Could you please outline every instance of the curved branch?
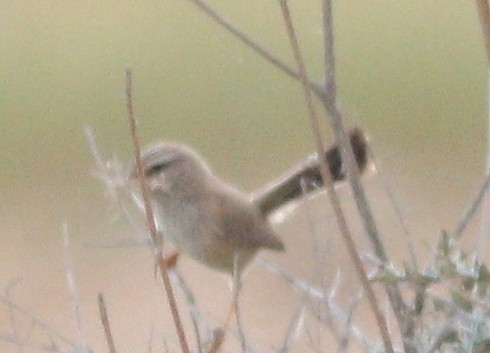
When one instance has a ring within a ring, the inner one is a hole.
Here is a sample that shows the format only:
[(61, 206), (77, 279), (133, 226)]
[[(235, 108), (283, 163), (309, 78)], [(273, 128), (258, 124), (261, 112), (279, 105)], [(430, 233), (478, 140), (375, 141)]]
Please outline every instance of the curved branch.
[[(211, 7), (208, 3), (203, 0), (189, 0), (193, 3), (202, 11), (214, 21), (234, 36), (245, 45), (253, 50), (271, 64), (287, 74), (291, 77), (299, 81), (300, 79), (300, 75), (299, 71), (271, 52), (261, 44), (259, 43), (240, 29), (228, 19)], [(323, 95), (323, 88), (317, 83), (309, 80), (308, 83), (313, 92), (319, 96)]]

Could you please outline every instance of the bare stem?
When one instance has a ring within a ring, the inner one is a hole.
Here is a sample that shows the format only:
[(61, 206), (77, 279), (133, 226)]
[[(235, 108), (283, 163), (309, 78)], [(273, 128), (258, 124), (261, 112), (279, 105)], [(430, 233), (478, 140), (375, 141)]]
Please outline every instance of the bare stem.
[(367, 147), (373, 165), (380, 179), (382, 185), (395, 211), (404, 234), (408, 251), (409, 251), (411, 263), (414, 270), (417, 271), (418, 267), (417, 262), (417, 258), (413, 246), (412, 235), (406, 223), (396, 199), (388, 181), (380, 167), (380, 163), (375, 154), (373, 148), (372, 144), (368, 144)]
[(80, 308), (80, 302), (76, 285), (74, 264), (72, 259), (70, 245), (70, 236), (67, 223), (65, 222), (62, 226), (62, 230), (63, 240), (65, 255), (65, 271), (68, 288), (71, 296), (75, 319), (76, 323), (79, 342), (81, 352), (86, 353), (90, 351), (86, 343), (86, 339), (82, 324), (82, 320)]
[[(206, 2), (203, 0), (190, 0), (202, 11), (218, 24), (230, 33), (273, 65), (290, 76), (298, 80), (300, 79), (300, 75), (297, 70), (275, 55), (269, 50), (245, 33)], [(310, 81), (308, 83), (316, 94), (320, 94), (322, 88), (317, 83)]]
[[(354, 153), (350, 144), (344, 124), (342, 116), (336, 104), (336, 82), (335, 73), (325, 76), (329, 81), (325, 83), (325, 87), (330, 88), (325, 90), (322, 101), (330, 118), (330, 124), (335, 134), (337, 142), (341, 150), (348, 179), (351, 184), (356, 202), (376, 254), (382, 261), (387, 262), (387, 256), (379, 235), (379, 233), (362, 186), (360, 182), (359, 173), (354, 157)], [(331, 0), (324, 0), (327, 4), (323, 5), (326, 10), (324, 14), (324, 31), (331, 33), (325, 36), (325, 40), (332, 41), (325, 43), (325, 52), (326, 60), (330, 61), (329, 71), (334, 69), (335, 56), (333, 50), (333, 29), (331, 7)]]
[[(9, 301), (7, 303), (9, 314), (10, 325), (12, 329), (13, 335), (13, 339), (16, 341), (20, 341), (20, 336), (17, 325), (17, 321), (14, 308)], [(21, 279), (20, 278), (16, 278), (6, 287), (5, 292), (5, 296), (10, 299), (10, 293), (12, 288), (17, 284), (18, 284)], [(23, 345), (18, 345), (18, 352), (20, 353), (24, 353), (24, 349)]]
[(116, 353), (116, 351), (112, 333), (111, 330), (107, 313), (107, 311), (104, 298), (102, 293), (98, 293), (98, 304), (100, 317), (104, 330), (105, 335), (109, 350), (110, 353)]
[[(4, 295), (0, 294), (0, 301), (4, 302), (19, 313), (27, 317), (31, 320), (31, 327), (38, 327), (44, 331), (51, 339), (56, 339), (65, 344), (75, 351), (77, 347), (76, 343), (71, 341), (69, 338), (64, 336), (57, 330), (52, 327), (41, 318), (32, 313), (19, 304), (15, 302), (10, 298)], [(28, 343), (26, 338), (25, 344)]]
[(485, 179), (482, 185), (479, 189), (474, 199), (469, 206), (462, 217), (453, 233), (453, 238), (459, 239), (463, 234), (468, 224), (475, 214), (479, 207), (482, 203), (484, 199), (488, 189), (490, 185), (490, 173)]
[[(327, 187), (331, 203), (335, 213), (340, 230), (364, 289), (379, 328), (380, 332), (386, 352), (394, 353), (386, 321), (379, 307), (374, 291), (365, 271), (361, 259), (351, 235), (335, 189), (330, 171), (326, 163), (320, 163), (320, 169), (323, 181)], [(315, 110), (313, 100), (308, 83), (307, 75), (300, 51), (298, 42), (286, 0), (280, 0), (281, 9), (295, 58), (301, 77), (301, 82), (303, 86), (305, 98), (310, 118), (311, 125), (317, 150), (318, 156), (322, 156), (324, 149), (320, 133), (319, 120)], [(351, 145), (347, 140), (347, 145)]]
[(298, 339), (300, 335), (304, 328), (305, 317), (307, 310), (306, 301), (307, 297), (305, 296), (302, 301), (300, 305), (293, 315), (286, 330), (284, 338), (281, 347), (277, 351), (277, 353), (288, 353), (292, 348), (294, 344)]
[[(303, 278), (297, 277), (294, 276), (284, 270), (278, 265), (262, 256), (258, 256), (258, 262), (259, 264), (276, 276), (287, 282), (293, 288), (311, 299), (319, 300), (326, 304), (328, 311), (326, 315), (318, 312), (317, 310), (311, 311), (312, 315), (323, 323), (333, 332), (335, 336), (338, 336), (337, 329), (333, 322), (333, 317), (337, 318), (342, 324), (347, 325), (348, 321), (348, 314), (342, 309), (340, 305), (335, 302), (335, 292), (338, 281), (334, 281), (334, 283), (329, 290), (315, 286)], [(359, 341), (360, 345), (364, 347), (371, 346), (378, 343), (372, 341), (371, 337), (370, 337), (359, 328), (351, 324), (351, 332), (355, 338)]]
[(180, 288), (183, 293), (186, 300), (193, 324), (197, 342), (198, 352), (201, 353), (203, 352), (203, 344), (211, 339), (214, 339), (210, 329), (207, 324), (198, 307), (196, 300), (192, 291), (187, 284), (182, 275), (178, 272), (175, 266), (170, 273), (171, 276), (173, 276), (174, 281)]
[(323, 84), (324, 94), (325, 92), (334, 99), (336, 97), (335, 62), (334, 49), (333, 28), (332, 2), (327, 0), (322, 0), (323, 8), (322, 6), (323, 16), (323, 28), (324, 50), (324, 55), (325, 75)]
[[(490, 10), (488, 0), (476, 0), (476, 4), (479, 16), (487, 59), (487, 136), (486, 167), (485, 174), (490, 176)], [(482, 262), (485, 260), (487, 244), (488, 244), (490, 221), (490, 197), (487, 195), (484, 199), (482, 210), (481, 225), (480, 233), (477, 247), (479, 257)]]
[(344, 333), (340, 336), (339, 343), (339, 350), (338, 348), (339, 353), (344, 353), (348, 352), (348, 348), (350, 344), (351, 338), (352, 337), (351, 333), (353, 321), (355, 311), (362, 298), (362, 291), (359, 294), (351, 298), (348, 306), (347, 313), (347, 321), (345, 325)]
[[(373, 214), (360, 179), (360, 173), (356, 163), (353, 150), (349, 141), (342, 115), (337, 105), (336, 86), (336, 74), (334, 72), (326, 75), (326, 80), (324, 84), (325, 89), (321, 98), (327, 114), (330, 119), (330, 124), (335, 135), (337, 143), (341, 149), (343, 162), (348, 180), (351, 186), (356, 204), (366, 232), (376, 255), (383, 263), (388, 263), (388, 257), (383, 245)], [(409, 342), (413, 335), (413, 321), (409, 314), (405, 303), (398, 287), (396, 284), (387, 284), (387, 293), (398, 324), (402, 332), (402, 335), (406, 350), (410, 350), (408, 346), (405, 342)], [(334, 37), (332, 7), (332, 0), (322, 0), (325, 2), (323, 8), (324, 33), (325, 59), (329, 64), (327, 70), (335, 70)]]
[[(483, 205), (481, 210), (480, 231), (477, 247), (478, 251), (478, 255), (481, 262), (485, 262), (487, 254), (488, 239), (490, 235), (490, 197), (487, 193), (483, 201)], [(487, 76), (487, 138), (486, 161), (485, 174), (487, 177), (490, 176), (490, 61), (488, 65)]]
[(167, 296), (174, 323), (183, 353), (190, 353), (186, 338), (171, 282), (168, 274), (165, 255), (162, 248), (163, 242), (163, 236), (158, 232), (155, 221), (150, 195), (149, 187), (145, 178), (143, 164), (141, 158), (140, 145), (137, 133), (136, 123), (136, 119), (133, 106), (132, 91), (132, 74), (130, 69), (126, 69), (126, 91), (128, 118), (130, 127), (130, 132), (133, 144), (138, 179), (142, 193), (144, 204), (147, 223), (153, 243), (155, 260), (160, 271)]

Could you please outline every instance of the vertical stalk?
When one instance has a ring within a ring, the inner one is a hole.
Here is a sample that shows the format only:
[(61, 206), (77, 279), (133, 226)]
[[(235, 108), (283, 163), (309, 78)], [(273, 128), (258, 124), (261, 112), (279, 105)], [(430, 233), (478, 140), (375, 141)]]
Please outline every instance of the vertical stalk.
[[(476, 6), (477, 8), (481, 26), (487, 60), (487, 141), (486, 160), (485, 175), (490, 176), (490, 10), (488, 0), (476, 0)], [(490, 230), (490, 197), (487, 193), (485, 197), (482, 208), (481, 225), (480, 233), (477, 246), (480, 261), (484, 262), (487, 251), (488, 241)]]
[[(385, 250), (370, 206), (367, 199), (366, 194), (360, 180), (360, 174), (347, 133), (342, 115), (338, 107), (337, 100), (336, 80), (335, 63), (334, 32), (332, 8), (332, 0), (323, 0), (323, 27), (325, 66), (325, 80), (323, 86), (323, 91), (320, 97), (330, 120), (330, 124), (334, 132), (336, 138), (336, 142), (340, 147), (342, 159), (342, 163), (345, 167), (347, 178), (351, 186), (356, 204), (365, 230), (377, 257), (385, 264), (389, 262), (387, 254)], [(407, 351), (408, 350), (407, 343), (413, 335), (413, 320), (409, 317), (406, 305), (398, 287), (396, 284), (387, 284), (386, 288), (391, 305), (402, 334)]]
[(140, 146), (136, 125), (136, 117), (134, 111), (132, 95), (132, 74), (129, 68), (126, 72), (126, 92), (128, 119), (130, 127), (130, 132), (133, 144), (133, 150), (135, 155), (137, 174), (138, 179), (142, 193), (148, 229), (149, 229), (154, 249), (154, 255), (156, 263), (160, 271), (162, 279), (167, 296), (174, 323), (183, 353), (190, 353), (186, 338), (172, 285), (168, 274), (166, 257), (162, 250), (163, 240), (162, 234), (158, 232), (155, 221), (153, 209), (150, 196), (150, 190), (145, 178)]
[[(327, 188), (330, 199), (341, 234), (355, 267), (377, 323), (386, 353), (392, 353), (394, 352), (387, 324), (385, 319), (381, 311), (371, 283), (370, 282), (367, 275), (349, 229), (346, 219), (341, 207), (340, 201), (336, 192), (331, 174), (326, 161), (322, 158), (319, 165), (322, 178)], [(309, 82), (306, 70), (303, 61), (298, 42), (287, 3), (287, 0), (280, 0), (281, 9), (290, 41), (298, 68), (310, 119), (311, 126), (317, 150), (317, 155), (319, 159), (323, 156), (324, 148), (319, 125), (319, 119), (314, 106), (313, 97), (308, 82)], [(350, 141), (347, 142), (350, 147)]]

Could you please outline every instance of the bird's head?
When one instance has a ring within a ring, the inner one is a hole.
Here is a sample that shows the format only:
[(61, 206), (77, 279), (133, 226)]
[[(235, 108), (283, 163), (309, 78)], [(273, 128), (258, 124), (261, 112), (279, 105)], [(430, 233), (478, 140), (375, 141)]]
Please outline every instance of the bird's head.
[[(168, 192), (192, 194), (198, 191), (205, 186), (211, 174), (210, 169), (201, 157), (192, 149), (182, 144), (170, 142), (157, 142), (143, 149), (141, 155), (143, 166), (143, 172), (152, 191), (158, 190)], [(129, 182), (137, 182), (137, 170), (136, 163), (133, 162), (129, 175)]]

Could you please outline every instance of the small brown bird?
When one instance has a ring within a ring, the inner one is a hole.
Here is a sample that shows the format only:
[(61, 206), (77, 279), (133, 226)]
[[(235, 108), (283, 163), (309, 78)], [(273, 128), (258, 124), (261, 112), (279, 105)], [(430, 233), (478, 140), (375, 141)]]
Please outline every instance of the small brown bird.
[[(142, 158), (145, 173), (155, 206), (155, 216), (158, 227), (179, 251), (212, 268), (230, 273), (235, 270), (235, 260), (239, 274), (246, 266), (261, 248), (284, 251), (284, 245), (265, 217), (253, 203), (249, 195), (233, 187), (216, 177), (206, 163), (195, 151), (181, 144), (165, 142), (161, 142), (150, 146), (142, 151)], [(136, 174), (134, 166), (129, 177), (135, 180)]]

